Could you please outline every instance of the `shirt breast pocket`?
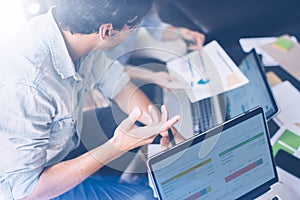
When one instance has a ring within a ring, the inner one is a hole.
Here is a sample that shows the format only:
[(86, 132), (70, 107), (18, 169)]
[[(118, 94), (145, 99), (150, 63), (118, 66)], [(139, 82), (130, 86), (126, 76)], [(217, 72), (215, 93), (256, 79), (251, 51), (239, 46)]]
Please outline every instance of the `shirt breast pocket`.
[(74, 127), (75, 121), (72, 115), (67, 115), (69, 116), (65, 116), (61, 118), (54, 122), (54, 124), (52, 126), (52, 132), (59, 132), (65, 129), (73, 129)]
[(0, 199), (7, 200), (13, 200), (11, 188), (7, 179), (4, 178), (4, 179), (0, 177)]

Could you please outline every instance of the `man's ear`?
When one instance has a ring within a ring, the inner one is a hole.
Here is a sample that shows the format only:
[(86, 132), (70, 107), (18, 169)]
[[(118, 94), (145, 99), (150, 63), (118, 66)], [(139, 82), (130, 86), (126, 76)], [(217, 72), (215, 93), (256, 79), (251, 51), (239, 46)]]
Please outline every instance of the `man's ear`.
[(99, 31), (100, 37), (103, 41), (104, 40), (108, 38), (112, 36), (111, 35), (113, 34), (113, 27), (111, 23), (107, 23), (109, 24), (104, 24), (100, 26)]

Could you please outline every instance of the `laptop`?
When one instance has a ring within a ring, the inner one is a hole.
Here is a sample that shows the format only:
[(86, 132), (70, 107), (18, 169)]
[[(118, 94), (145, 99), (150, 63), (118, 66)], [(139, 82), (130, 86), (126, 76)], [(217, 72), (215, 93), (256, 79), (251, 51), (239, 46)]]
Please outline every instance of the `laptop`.
[(195, 136), (165, 151), (159, 153), (149, 158), (147, 163), (148, 171), (153, 182), (156, 193), (159, 199), (169, 200), (220, 199), (287, 199), (289, 200), (298, 199), (290, 189), (278, 181), (278, 177), (272, 155), (272, 149), (269, 140), (269, 136), (264, 111), (262, 107), (258, 107), (234, 118), (203, 133)]
[(243, 86), (212, 98), (208, 98), (195, 103), (191, 104), (191, 109), (193, 120), (194, 133), (200, 133), (205, 131), (224, 121), (226, 121), (254, 107), (258, 106), (262, 106), (264, 110), (267, 120), (271, 119), (271, 118), (277, 114), (279, 110), (275, 100), (270, 86), (265, 73), (264, 68), (259, 57), (254, 49), (249, 52), (239, 65), (239, 68), (248, 79), (249, 83)]

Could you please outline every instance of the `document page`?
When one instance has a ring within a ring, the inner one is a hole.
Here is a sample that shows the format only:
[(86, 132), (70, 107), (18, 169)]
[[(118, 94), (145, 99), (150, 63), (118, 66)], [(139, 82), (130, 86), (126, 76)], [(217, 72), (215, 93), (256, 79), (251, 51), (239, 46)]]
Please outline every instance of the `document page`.
[(278, 84), (272, 87), (273, 93), (280, 109), (280, 113), (274, 118), (274, 121), (280, 126), (285, 124), (286, 123), (290, 123), (300, 127), (300, 109), (299, 105), (300, 99), (300, 93), (289, 81), (285, 81), (283, 82)]
[(283, 50), (272, 43), (271, 43), (261, 46), (262, 51), (263, 50), (271, 56), (274, 60), (278, 62), (280, 66), (293, 76), (295, 76), (293, 77), (299, 81), (300, 81), (300, 66), (299, 68), (300, 59), (299, 54), (300, 56), (300, 44), (296, 42), (295, 42), (287, 35), (285, 35), (281, 37), (280, 38), (292, 43), (292, 47), (286, 50), (285, 49)]
[(170, 74), (186, 84), (186, 88), (185, 90), (191, 102), (195, 102), (239, 87), (244, 85), (249, 82), (245, 75), (241, 72), (234, 62), (219, 44), (217, 41), (213, 41), (208, 44), (204, 46), (201, 52), (197, 51), (194, 51), (183, 57), (175, 59), (167, 63), (167, 66)]
[[(276, 66), (280, 64), (274, 60), (271, 56), (260, 48), (260, 46), (267, 45), (265, 44), (271, 43), (276, 41), (277, 37), (254, 37), (252, 38), (241, 38), (240, 37), (239, 42), (244, 52), (246, 53), (250, 52), (253, 48), (255, 49), (257, 53), (262, 55), (262, 61), (265, 67), (266, 66)], [(297, 42), (297, 38), (294, 36), (292, 36), (291, 39), (295, 42)]]

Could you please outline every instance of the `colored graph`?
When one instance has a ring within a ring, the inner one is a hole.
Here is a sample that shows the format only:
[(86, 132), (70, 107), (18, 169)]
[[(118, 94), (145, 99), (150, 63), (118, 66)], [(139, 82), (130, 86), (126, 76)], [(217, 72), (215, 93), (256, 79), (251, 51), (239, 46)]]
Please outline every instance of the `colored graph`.
[(225, 181), (226, 183), (244, 174), (262, 164), (263, 164), (263, 160), (261, 159), (257, 160), (257, 161), (250, 164), (235, 172), (226, 177), (225, 176)]
[(211, 163), (211, 161), (213, 160), (210, 159), (206, 160), (188, 169), (187, 169), (180, 173), (168, 179), (163, 182), (162, 181), (162, 185), (164, 185), (168, 183), (184, 176), (185, 175), (189, 174), (200, 167), (201, 167), (207, 164)]
[(194, 200), (203, 196), (212, 191), (211, 187), (209, 185), (208, 187), (201, 190), (202, 191), (197, 192), (189, 197), (184, 200)]
[(260, 133), (242, 142), (237, 144), (230, 148), (220, 153), (219, 154), (220, 158), (221, 157), (241, 147), (247, 144), (248, 144), (254, 140), (258, 138), (263, 136), (264, 134), (265, 133)]

